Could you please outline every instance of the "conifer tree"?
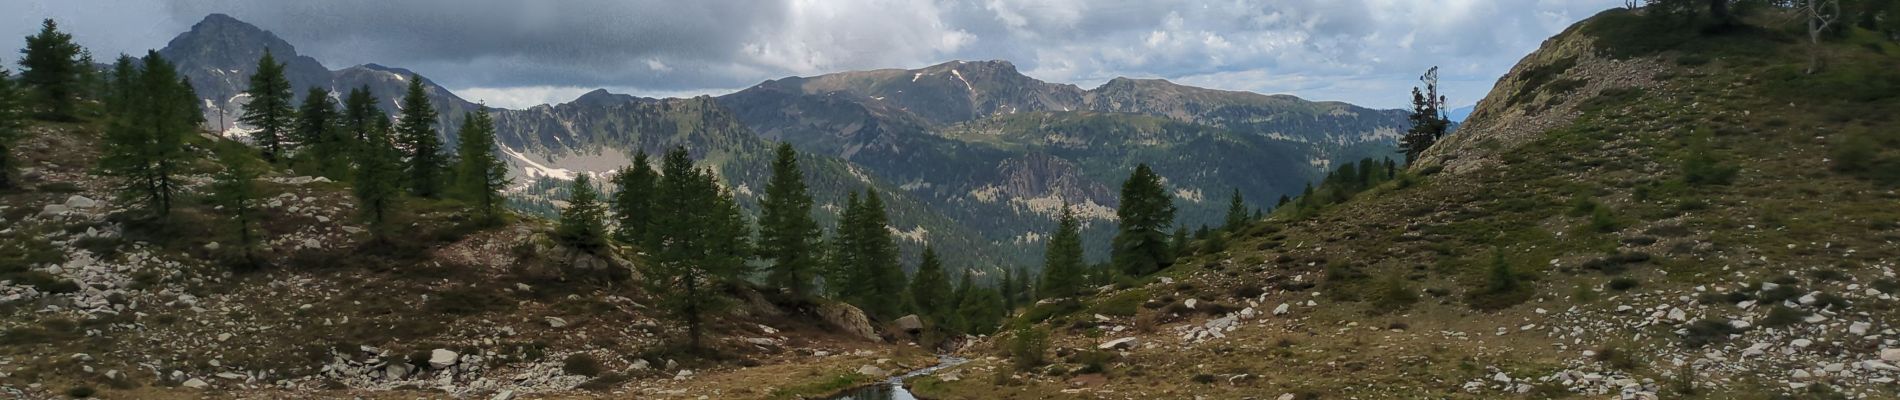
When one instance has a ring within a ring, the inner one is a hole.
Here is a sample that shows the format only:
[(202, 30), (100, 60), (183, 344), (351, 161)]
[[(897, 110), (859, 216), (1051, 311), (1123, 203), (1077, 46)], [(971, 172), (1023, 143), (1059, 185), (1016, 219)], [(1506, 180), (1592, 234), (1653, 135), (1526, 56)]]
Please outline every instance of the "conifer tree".
[(217, 152), (218, 159), (223, 169), (216, 175), (211, 186), (212, 202), (222, 207), (222, 213), (230, 217), (233, 230), (238, 236), (237, 245), (242, 259), (235, 265), (239, 269), (254, 269), (260, 265), (255, 253), (257, 239), (254, 232), (256, 205), (258, 195), (254, 182), (261, 173), (245, 151), (226, 150)]
[(1001, 280), (996, 284), (996, 288), (1001, 299), (1003, 309), (1008, 310), (1014, 310), (1017, 304), (1015, 292), (1017, 278), (1016, 277), (1017, 271), (1014, 269), (1004, 269)]
[(913, 309), (934, 326), (943, 327), (950, 319), (950, 315), (956, 311), (951, 284), (934, 249), (927, 246), (924, 250), (918, 267), (909, 287)]
[(347, 131), (354, 135), (355, 142), (360, 143), (368, 141), (369, 136), (378, 126), (379, 121), (387, 121), (387, 115), (377, 108), (378, 99), (370, 91), (366, 85), (359, 88), (352, 89), (344, 101), (342, 119)]
[(622, 168), (617, 171), (612, 181), (617, 188), (612, 200), (612, 207), (616, 219), (615, 238), (624, 243), (638, 243), (643, 239), (652, 215), (651, 202), (658, 176), (654, 172), (649, 162), (649, 157), (643, 150), (635, 155), (631, 165)]
[(312, 87), (307, 92), (294, 123), (292, 137), (303, 146), (298, 153), (299, 159), (306, 160), (315, 166), (317, 174), (336, 180), (345, 179), (350, 163), (348, 151), (352, 135), (344, 133), (346, 129), (336, 104), (328, 91), (320, 88)]
[(1192, 240), (1186, 227), (1177, 227), (1170, 240), (1171, 250), (1171, 256), (1177, 258), (1187, 256), (1190, 252), (1189, 246)]
[(276, 162), (287, 153), (288, 142), (292, 140), (291, 133), (296, 116), (292, 104), (292, 88), (285, 74), (285, 65), (276, 61), (267, 48), (258, 62), (257, 71), (250, 77), (249, 86), (245, 93), (250, 99), (238, 121), (251, 126), (255, 131), (251, 133), (253, 143), (263, 149), (264, 160)]
[(0, 67), (0, 191), (12, 189), (17, 185), (11, 178), (17, 162), (12, 152), (15, 144), (25, 136), (25, 105), (22, 92), (14, 86), (10, 72)]
[(18, 62), (21, 67), (20, 80), (31, 92), (37, 106), (37, 116), (42, 119), (62, 121), (71, 121), (76, 119), (78, 97), (83, 93), (82, 78), (92, 66), (83, 56), (84, 49), (74, 42), (71, 34), (59, 30), (56, 22), (51, 19), (45, 19), (38, 34), (26, 36), (26, 46), (19, 52), (23, 55)]
[(1234, 189), (1230, 201), (1230, 205), (1226, 219), (1224, 229), (1230, 232), (1235, 232), (1245, 227), (1250, 221), (1250, 213), (1238, 189)]
[(1450, 122), (1442, 113), (1446, 99), (1438, 93), (1437, 67), (1433, 67), (1420, 77), (1423, 88), (1415, 87), (1412, 93), (1413, 111), (1408, 118), (1413, 125), (1400, 139), (1401, 153), (1405, 154), (1407, 163), (1415, 162), (1423, 152), (1437, 142), (1449, 130)]
[(420, 77), (412, 74), (408, 80), (410, 84), (402, 101), (402, 108), (397, 129), (397, 138), (407, 158), (404, 166), (410, 193), (418, 197), (435, 198), (441, 194), (442, 174), (445, 164), (441, 151), (441, 144), (436, 127), (438, 115), (428, 98)]
[(572, 183), (569, 190), (568, 206), (562, 210), (556, 232), (556, 239), (565, 245), (587, 251), (598, 251), (606, 246), (606, 234), (604, 224), (604, 210), (599, 203), (599, 195), (588, 174), (579, 174)]
[(1045, 257), (1041, 279), (1038, 288), (1038, 295), (1045, 298), (1056, 298), (1072, 296), (1078, 293), (1083, 285), (1085, 271), (1079, 221), (1070, 206), (1065, 204), (1062, 209), (1055, 232), (1051, 234), (1045, 250)]
[(818, 226), (810, 214), (813, 203), (798, 165), (796, 153), (789, 143), (781, 143), (777, 149), (772, 178), (766, 185), (764, 197), (760, 203), (760, 255), (772, 261), (768, 281), (771, 285), (783, 289), (796, 296), (807, 295), (816, 270), (814, 252)]
[(652, 204), (657, 209), (673, 211), (654, 214), (644, 246), (649, 257), (647, 282), (652, 292), (662, 295), (661, 306), (671, 318), (678, 320), (687, 326), (690, 346), (697, 349), (700, 345), (705, 315), (725, 307), (727, 303), (719, 288), (739, 280), (745, 272), (748, 228), (731, 194), (721, 189), (714, 172), (695, 170), (686, 150), (682, 147), (668, 152), (663, 158), (661, 178), (657, 184)]
[(162, 220), (169, 216), (174, 197), (183, 185), (178, 179), (185, 156), (184, 138), (195, 130), (201, 118), (196, 97), (189, 88), (189, 83), (180, 78), (173, 65), (154, 51), (150, 51), (141, 66), (133, 69), (131, 57), (121, 57), (115, 73), (114, 104), (107, 105), (113, 114), (109, 119), (100, 166), (107, 174), (119, 178), (121, 197), (141, 204), (145, 210)]
[(1123, 273), (1132, 276), (1140, 276), (1156, 272), (1172, 264), (1173, 260), (1169, 253), (1165, 229), (1173, 224), (1174, 215), (1176, 210), (1160, 181), (1160, 177), (1145, 164), (1140, 164), (1124, 184), (1121, 191), (1121, 204), (1116, 212), (1121, 222), (1117, 235), (1112, 239), (1111, 256), (1114, 266)]
[(461, 140), (458, 144), (457, 158), (458, 162), (458, 192), (478, 210), (485, 224), (494, 224), (500, 221), (505, 200), (502, 196), (502, 190), (512, 182), (507, 176), (506, 165), (496, 155), (494, 150), (495, 132), (492, 119), (486, 111), (477, 111), (466, 114), (461, 131)]
[(958, 318), (963, 321), (962, 331), (968, 334), (981, 335), (994, 333), (1008, 311), (1004, 306), (1004, 299), (997, 289), (978, 286), (968, 290), (958, 306)]
[(905, 277), (898, 264), (897, 247), (888, 227), (888, 219), (881, 198), (873, 191), (867, 190), (861, 201), (847, 211), (846, 223), (840, 227), (842, 248), (846, 255), (844, 282), (839, 291), (847, 301), (877, 318), (895, 318), (904, 303), (892, 299), (902, 299), (905, 286)]
[(353, 189), (364, 218), (368, 223), (371, 232), (379, 240), (386, 234), (395, 201), (400, 194), (401, 164), (401, 153), (394, 147), (391, 123), (387, 118), (367, 122), (371, 127), (363, 130), (363, 140), (358, 143), (355, 158), (357, 162), (354, 174)]
[(856, 239), (860, 236), (852, 231), (860, 224), (857, 220), (862, 218), (860, 207), (859, 193), (854, 190), (848, 193), (846, 201), (830, 240), (827, 240), (827, 249), (825, 278), (827, 292), (834, 298), (851, 302), (851, 298), (846, 294), (865, 290), (860, 283), (864, 281), (856, 276)]

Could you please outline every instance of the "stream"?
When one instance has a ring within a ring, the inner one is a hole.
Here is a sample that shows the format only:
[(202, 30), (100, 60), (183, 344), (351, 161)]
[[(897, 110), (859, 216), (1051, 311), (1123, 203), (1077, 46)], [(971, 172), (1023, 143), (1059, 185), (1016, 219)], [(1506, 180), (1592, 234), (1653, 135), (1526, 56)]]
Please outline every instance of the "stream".
[(929, 367), (893, 377), (878, 383), (846, 391), (825, 399), (830, 400), (917, 400), (915, 396), (905, 388), (903, 384), (904, 380), (913, 377), (931, 374), (942, 369), (956, 366), (965, 363), (966, 359), (952, 356), (940, 355), (938, 364)]

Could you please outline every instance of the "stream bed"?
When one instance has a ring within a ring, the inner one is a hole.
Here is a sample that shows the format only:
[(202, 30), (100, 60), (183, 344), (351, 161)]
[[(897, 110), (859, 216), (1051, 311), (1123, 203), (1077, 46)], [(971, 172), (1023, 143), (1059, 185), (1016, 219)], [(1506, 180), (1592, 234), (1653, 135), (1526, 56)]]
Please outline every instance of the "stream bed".
[(965, 363), (967, 359), (945, 355), (939, 357), (939, 362), (932, 366), (889, 378), (882, 382), (845, 391), (834, 396), (825, 399), (830, 400), (915, 400), (918, 399), (904, 387), (903, 383), (907, 378), (931, 374), (942, 369), (956, 366)]

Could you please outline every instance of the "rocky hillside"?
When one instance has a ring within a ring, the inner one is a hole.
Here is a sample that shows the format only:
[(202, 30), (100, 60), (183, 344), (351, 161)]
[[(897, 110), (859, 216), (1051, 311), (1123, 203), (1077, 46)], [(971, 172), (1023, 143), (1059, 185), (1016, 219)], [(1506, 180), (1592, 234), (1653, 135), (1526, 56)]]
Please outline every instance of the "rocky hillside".
[(1399, 177), (1339, 204), (1304, 213), (1283, 212), (1228, 236), (1225, 247), (1204, 246), (1158, 276), (1119, 283), (1078, 299), (1047, 300), (1017, 315), (1016, 330), (975, 346), (965, 354), (976, 361), (910, 381), (913, 391), (932, 398), (1627, 398), (1895, 398), (1900, 371), (1900, 292), (1900, 191), (1900, 123), (1890, 111), (1900, 106), (1900, 44), (1851, 27), (1824, 45), (1825, 68), (1804, 74), (1810, 49), (1786, 15), (1759, 15), (1743, 27), (1703, 30), (1615, 10), (1581, 22), (1524, 59), (1477, 107), (1467, 124)]
[(384, 243), (370, 240), (346, 185), (275, 171), (259, 181), (263, 270), (239, 272), (229, 267), (237, 234), (227, 227), (225, 213), (202, 200), (211, 176), (220, 167), (208, 158), (213, 149), (240, 145), (208, 133), (190, 139), (183, 198), (167, 223), (151, 223), (113, 199), (112, 179), (95, 174), (100, 123), (37, 124), (15, 150), (23, 162), (23, 190), (0, 192), (0, 397), (14, 399), (103, 398), (668, 398), (791, 398), (828, 393), (931, 362), (935, 358), (913, 347), (888, 345), (857, 309), (841, 304), (786, 301), (741, 287), (725, 292), (740, 304), (710, 324), (711, 355), (688, 357), (671, 345), (682, 332), (648, 306), (657, 300), (637, 288), (634, 264), (613, 256), (598, 256), (553, 245), (544, 220), (522, 218), (493, 229), (463, 225), (470, 218), (454, 203), (410, 199), (401, 206), (400, 232)]

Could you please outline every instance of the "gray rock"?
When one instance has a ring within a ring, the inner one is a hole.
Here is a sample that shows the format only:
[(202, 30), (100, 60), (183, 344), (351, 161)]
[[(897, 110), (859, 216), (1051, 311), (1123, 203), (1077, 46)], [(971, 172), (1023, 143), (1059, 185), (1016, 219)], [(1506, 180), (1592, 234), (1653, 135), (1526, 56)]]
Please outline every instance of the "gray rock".
[(389, 364), (384, 368), (384, 372), (387, 379), (396, 380), (406, 378), (410, 372), (410, 367), (407, 363), (395, 362)]
[(68, 198), (64, 204), (67, 207), (75, 209), (93, 208), (98, 206), (98, 202), (92, 199), (79, 195), (75, 195)]
[(182, 383), (182, 386), (189, 388), (198, 389), (203, 389), (209, 387), (208, 383), (200, 379), (196, 378), (192, 378)]
[(1137, 337), (1128, 337), (1117, 339), (1097, 345), (1099, 350), (1113, 350), (1131, 348), (1138, 346), (1140, 341)]
[(552, 328), (562, 328), (568, 325), (567, 321), (563, 319), (556, 317), (549, 316), (545, 318), (548, 325)]
[(511, 400), (514, 394), (513, 390), (502, 390), (490, 398), (490, 400)]
[(918, 316), (914, 314), (899, 318), (895, 322), (896, 328), (903, 331), (921, 331), (923, 328), (923, 324)]
[(1900, 362), (1900, 349), (1882, 349), (1880, 352), (1880, 360), (1888, 362)]
[(860, 374), (877, 378), (881, 378), (886, 376), (889, 373), (878, 366), (866, 364), (855, 371)]
[(819, 306), (818, 311), (822, 319), (832, 326), (848, 334), (874, 341), (881, 341), (880, 337), (874, 332), (868, 319), (860, 309), (842, 302), (829, 302)]
[(455, 364), (459, 357), (459, 353), (445, 349), (434, 349), (429, 360), (430, 366), (435, 369), (445, 369)]
[(1276, 307), (1272, 312), (1273, 315), (1284, 315), (1288, 313), (1290, 308), (1288, 304), (1283, 303)]

